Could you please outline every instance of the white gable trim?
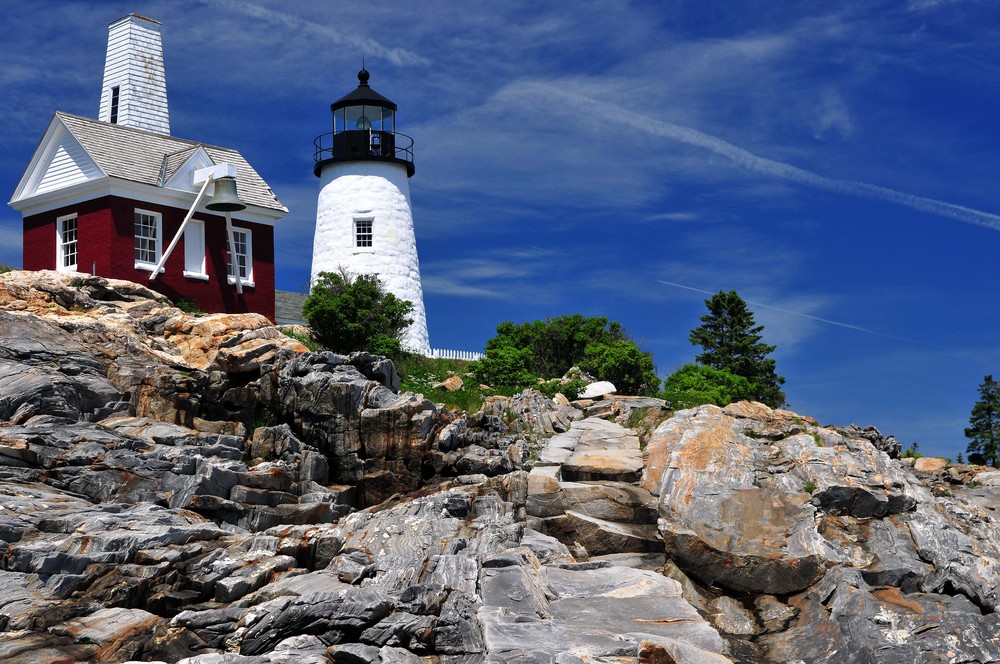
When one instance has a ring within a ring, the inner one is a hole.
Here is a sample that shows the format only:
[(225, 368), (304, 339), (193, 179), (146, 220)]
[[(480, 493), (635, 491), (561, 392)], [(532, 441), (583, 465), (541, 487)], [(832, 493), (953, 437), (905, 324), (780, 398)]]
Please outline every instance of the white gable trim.
[(170, 176), (163, 186), (167, 188), (180, 190), (195, 193), (199, 191), (201, 187), (194, 184), (194, 172), (200, 169), (215, 165), (215, 163), (201, 145), (194, 150), (194, 151), (176, 171), (175, 173)]
[(107, 177), (104, 172), (59, 118), (55, 115), (33, 156), (10, 201), (11, 206), (19, 209), (16, 203), (50, 192), (54, 192), (78, 184)]

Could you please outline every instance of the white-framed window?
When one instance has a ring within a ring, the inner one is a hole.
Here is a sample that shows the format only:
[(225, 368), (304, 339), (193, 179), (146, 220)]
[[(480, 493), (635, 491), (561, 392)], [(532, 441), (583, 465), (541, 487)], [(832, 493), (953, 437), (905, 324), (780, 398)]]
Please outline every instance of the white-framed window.
[(233, 257), (235, 257), (240, 280), (244, 285), (253, 286), (252, 233), (250, 229), (238, 228), (233, 228), (233, 240), (234, 246), (233, 255), (227, 257), (228, 283), (235, 283)]
[(78, 270), (78, 219), (76, 214), (57, 217), (56, 224), (57, 239), (56, 254), (56, 270), (66, 272), (74, 272)]
[(364, 252), (374, 252), (373, 239), (374, 219), (371, 217), (356, 217), (354, 220), (354, 249), (355, 253)]
[(185, 229), (184, 234), (184, 248), (185, 264), (183, 276), (194, 279), (207, 280), (210, 278), (205, 270), (206, 265), (205, 236), (204, 221), (191, 219)]
[(136, 209), (134, 215), (134, 248), (135, 268), (152, 271), (160, 260), (162, 248), (161, 242), (162, 234), (162, 217), (160, 213), (144, 210)]

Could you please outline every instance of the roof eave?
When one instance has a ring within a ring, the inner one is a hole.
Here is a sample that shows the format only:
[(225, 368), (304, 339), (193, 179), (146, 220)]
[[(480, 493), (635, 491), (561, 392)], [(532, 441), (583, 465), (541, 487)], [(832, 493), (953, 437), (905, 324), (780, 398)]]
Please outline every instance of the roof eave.
[[(188, 210), (196, 197), (195, 193), (182, 190), (158, 187), (145, 183), (110, 177), (105, 177), (76, 184), (59, 190), (50, 191), (18, 201), (11, 201), (7, 204), (26, 217), (73, 205), (102, 196), (115, 196), (152, 203), (183, 210)], [(272, 225), (288, 213), (288, 209), (282, 205), (278, 208), (265, 207), (247, 203), (247, 208), (238, 214), (239, 219), (247, 221)], [(203, 209), (198, 211), (199, 214), (214, 214)]]

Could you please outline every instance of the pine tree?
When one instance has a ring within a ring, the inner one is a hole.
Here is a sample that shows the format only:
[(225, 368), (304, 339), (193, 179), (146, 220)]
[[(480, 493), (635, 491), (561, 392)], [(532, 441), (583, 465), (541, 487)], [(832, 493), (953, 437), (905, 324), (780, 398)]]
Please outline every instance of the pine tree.
[(967, 449), (970, 463), (985, 464), (1000, 468), (1000, 381), (994, 381), (992, 375), (986, 375), (983, 382), (979, 387), (980, 400), (973, 406), (970, 418), (970, 426), (964, 430), (965, 436), (970, 439)]
[(779, 388), (786, 380), (775, 373), (775, 360), (767, 357), (777, 346), (761, 343), (763, 326), (755, 324), (753, 313), (748, 309), (745, 301), (734, 290), (726, 292), (720, 291), (704, 302), (710, 312), (701, 317), (702, 325), (691, 331), (689, 339), (691, 343), (702, 347), (704, 351), (695, 358), (698, 363), (744, 377), (753, 385), (752, 398), (773, 407), (779, 407), (785, 403), (785, 393)]

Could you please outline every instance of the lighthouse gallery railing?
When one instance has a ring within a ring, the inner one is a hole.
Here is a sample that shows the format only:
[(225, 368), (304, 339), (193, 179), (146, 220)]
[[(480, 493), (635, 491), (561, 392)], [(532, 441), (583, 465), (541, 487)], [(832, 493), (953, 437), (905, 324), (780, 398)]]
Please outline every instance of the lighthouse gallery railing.
[(339, 132), (330, 132), (317, 136), (314, 142), (314, 159), (317, 164), (330, 159), (339, 160), (374, 158), (379, 159), (396, 159), (412, 164), (413, 160), (413, 139), (405, 134), (374, 130), (350, 130)]

